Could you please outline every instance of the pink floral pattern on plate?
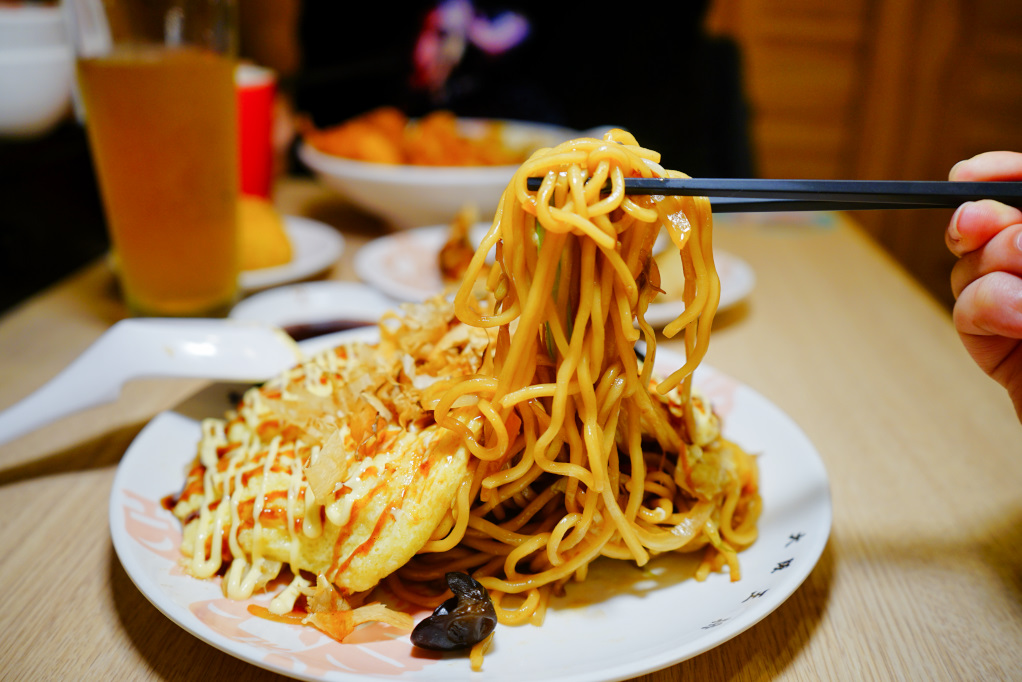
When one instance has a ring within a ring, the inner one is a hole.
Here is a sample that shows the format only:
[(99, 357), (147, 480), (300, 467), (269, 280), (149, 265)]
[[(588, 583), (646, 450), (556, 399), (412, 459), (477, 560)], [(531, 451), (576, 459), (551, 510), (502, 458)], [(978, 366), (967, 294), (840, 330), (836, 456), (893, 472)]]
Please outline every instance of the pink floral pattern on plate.
[[(266, 593), (245, 601), (234, 601), (222, 596), (188, 602), (185, 606), (197, 620), (213, 631), (234, 642), (266, 651), (264, 661), (274, 667), (320, 677), (332, 671), (343, 671), (348, 673), (384, 675), (419, 669), (434, 662), (435, 658), (414, 655), (407, 634), (385, 625), (373, 624), (362, 628), (341, 644), (312, 627), (279, 623), (272, 623), (273, 635), (289, 630), (290, 637), (264, 636), (268, 621), (248, 612), (248, 604), (267, 605), (272, 594)], [(181, 534), (179, 522), (163, 508), (161, 502), (129, 489), (122, 489), (124, 530), (137, 546), (161, 560), (167, 577), (178, 576), (186, 580), (195, 580), (182, 571), (180, 549)], [(220, 579), (205, 581), (220, 591)], [(284, 585), (271, 586), (273, 593)]]

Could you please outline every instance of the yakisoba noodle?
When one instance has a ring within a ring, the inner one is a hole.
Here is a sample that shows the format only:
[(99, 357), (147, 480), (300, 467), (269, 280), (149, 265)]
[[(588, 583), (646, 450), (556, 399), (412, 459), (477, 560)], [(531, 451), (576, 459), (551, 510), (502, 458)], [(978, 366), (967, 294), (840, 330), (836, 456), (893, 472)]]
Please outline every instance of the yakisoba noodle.
[[(518, 171), (502, 198), (491, 229), (477, 250), (453, 302), (441, 297), (384, 316), (378, 343), (349, 342), (316, 356), (267, 384), (249, 390), (226, 419), (205, 420), (198, 456), (173, 510), (184, 525), (185, 569), (200, 578), (222, 573), (227, 596), (244, 600), (288, 568), (293, 579), (262, 614), (309, 623), (342, 640), (360, 621), (379, 620), (409, 627), (410, 618), (365, 601), (380, 581), (397, 597), (428, 607), (444, 601), (443, 578), (450, 571), (469, 573), (489, 590), (502, 624), (540, 623), (550, 598), (570, 580), (584, 580), (591, 562), (601, 556), (643, 564), (663, 552), (702, 552), (697, 579), (726, 566), (733, 581), (740, 576), (737, 552), (754, 541), (760, 505), (755, 460), (721, 436), (719, 420), (690, 382), (705, 352), (720, 289), (712, 261), (710, 209), (705, 198), (624, 196), (623, 178), (677, 175), (660, 167), (657, 155), (620, 130), (602, 140), (580, 139), (536, 152)], [(685, 312), (663, 332), (684, 337), (686, 364), (657, 384), (652, 372), (657, 336), (643, 316), (660, 283), (651, 248), (663, 228), (679, 252), (685, 275)], [(525, 183), (532, 176), (544, 178), (539, 191), (529, 192)], [(644, 360), (634, 349), (644, 339)]]
[[(551, 594), (571, 579), (584, 579), (589, 562), (602, 555), (642, 564), (658, 552), (706, 550), (697, 578), (726, 564), (734, 581), (740, 576), (736, 552), (755, 540), (759, 503), (754, 460), (720, 437), (716, 421), (700, 398), (692, 396), (692, 373), (705, 354), (712, 320), (719, 298), (719, 282), (712, 261), (710, 208), (706, 198), (625, 196), (623, 178), (682, 176), (659, 166), (657, 153), (638, 146), (631, 136), (617, 129), (604, 140), (580, 139), (537, 152), (519, 169), (504, 195), (491, 228), (477, 250), (454, 301), (457, 317), (470, 326), (497, 330), (494, 352), (480, 372), (437, 386), (433, 413), (438, 423), (460, 434), (471, 454), (472, 481), (463, 487), (439, 537), (388, 582), (409, 598), (414, 590), (400, 584), (434, 579), (453, 566), (470, 572), (493, 593), (501, 623), (539, 621)], [(644, 320), (645, 310), (658, 291), (659, 276), (650, 252), (662, 226), (680, 253), (686, 278), (683, 314), (663, 330), (668, 337), (683, 331), (687, 362), (650, 391), (657, 334)], [(483, 277), (493, 295), (492, 306), (478, 304), (471, 284)], [(641, 336), (646, 342), (646, 361), (641, 363), (633, 349)], [(538, 193), (526, 189), (528, 177), (544, 178)], [(504, 608), (507, 594), (524, 595), (513, 608)], [(487, 267), (485, 254), (496, 247), (496, 264)]]

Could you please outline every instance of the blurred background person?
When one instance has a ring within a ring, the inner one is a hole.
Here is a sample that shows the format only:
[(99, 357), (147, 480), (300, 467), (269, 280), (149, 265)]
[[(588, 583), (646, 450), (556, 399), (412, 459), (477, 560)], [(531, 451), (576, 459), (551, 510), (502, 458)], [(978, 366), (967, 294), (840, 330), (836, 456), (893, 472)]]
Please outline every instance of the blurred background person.
[[(280, 77), (275, 138), (280, 172), (305, 173), (293, 152), (301, 125), (328, 127), (379, 106), (394, 105), (412, 117), (443, 108), (464, 117), (508, 118), (557, 124), (581, 130), (612, 124), (629, 129), (643, 145), (662, 152), (664, 166), (698, 176), (751, 176), (753, 167), (739, 53), (732, 40), (707, 35), (703, 28), (710, 0), (695, 0), (658, 7), (655, 21), (556, 3), (461, 0), (355, 5), (327, 0), (238, 0), (241, 58), (274, 69)], [(27, 139), (0, 139), (0, 311), (106, 253), (110, 244), (84, 129), (70, 114), (50, 131)]]
[(554, 3), (453, 0), (403, 3), (399, 9), (386, 5), (346, 5), (325, 0), (248, 0), (242, 4), (242, 49), (256, 60), (277, 70), (293, 112), (312, 126), (326, 128), (380, 106), (394, 106), (413, 118), (442, 108), (463, 117), (506, 118), (551, 123), (582, 130), (607, 124), (629, 129), (643, 145), (662, 152), (665, 166), (698, 176), (746, 177), (754, 174), (739, 50), (732, 40), (708, 35), (704, 29), (709, 0), (672, 3), (658, 8), (656, 21)]

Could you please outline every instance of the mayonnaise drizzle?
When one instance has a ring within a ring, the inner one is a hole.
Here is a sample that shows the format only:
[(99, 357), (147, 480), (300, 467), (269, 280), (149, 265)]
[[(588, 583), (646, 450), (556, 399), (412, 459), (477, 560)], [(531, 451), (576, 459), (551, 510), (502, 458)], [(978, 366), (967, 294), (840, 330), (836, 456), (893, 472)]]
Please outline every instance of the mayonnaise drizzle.
[[(326, 521), (342, 529), (352, 520), (354, 502), (371, 494), (402, 447), (392, 444), (392, 452), (378, 452), (353, 463), (343, 484), (345, 493), (317, 502), (302, 466), (318, 461), (322, 445), (298, 438), (293, 442), (282, 442), (280, 403), (294, 399), (300, 408), (310, 395), (328, 397), (343, 385), (344, 394), (365, 402), (363, 391), (372, 392), (379, 379), (366, 367), (389, 366), (374, 348), (357, 344), (323, 352), (269, 382), (261, 389), (248, 390), (239, 405), (223, 419), (204, 419), (197, 458), (202, 466), (202, 494), (195, 492), (180, 503), (194, 511), (181, 511), (182, 517), (194, 512), (196, 518), (187, 522), (182, 549), (187, 558), (186, 571), (199, 578), (209, 578), (219, 573), (225, 561), (230, 563), (222, 581), (223, 592), (231, 599), (245, 599), (274, 579), (285, 564), (289, 564), (294, 578), (271, 602), (271, 611), (282, 614), (292, 609), (298, 596), (315, 588), (300, 569), (309, 565), (305, 542), (323, 536)], [(373, 393), (372, 407), (389, 422), (397, 415)], [(268, 498), (272, 491), (279, 491), (286, 485), (286, 508)], [(332, 424), (327, 418), (308, 436), (317, 441)], [(405, 364), (410, 376), (423, 381), (436, 378), (416, 375), (415, 365)], [(341, 435), (350, 441), (349, 426), (341, 420)], [(273, 512), (275, 524), (267, 527), (270, 517), (263, 514)], [(351, 441), (345, 445), (353, 452), (359, 445)], [(251, 501), (251, 515), (241, 507)], [(477, 341), (485, 346), (485, 336)], [(343, 400), (336, 407), (343, 410)]]

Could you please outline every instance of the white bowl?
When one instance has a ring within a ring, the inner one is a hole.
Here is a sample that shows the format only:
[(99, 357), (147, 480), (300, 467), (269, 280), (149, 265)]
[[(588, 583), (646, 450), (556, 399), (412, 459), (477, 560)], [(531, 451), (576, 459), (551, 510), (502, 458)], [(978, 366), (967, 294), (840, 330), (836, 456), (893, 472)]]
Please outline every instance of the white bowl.
[[(517, 165), (495, 166), (445, 167), (382, 164), (353, 160), (324, 153), (303, 142), (298, 151), (299, 158), (313, 171), (323, 183), (333, 188), (364, 209), (386, 220), (398, 229), (450, 222), (464, 205), (473, 204), (483, 219), (490, 220), (503, 191), (517, 169)], [(597, 129), (584, 133), (570, 129), (544, 124), (501, 120), (503, 137), (510, 146), (526, 146), (531, 149), (550, 146), (572, 138), (597, 134)], [(458, 123), (469, 130), (481, 121), (463, 118)]]
[(15, 137), (29, 137), (45, 133), (70, 112), (74, 72), (74, 59), (72, 51), (67, 45), (46, 47), (0, 50), (0, 135)]
[(56, 46), (68, 43), (61, 6), (40, 6), (18, 5), (16, 6), (0, 6), (0, 52), (17, 48), (31, 48)]

